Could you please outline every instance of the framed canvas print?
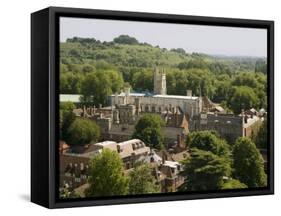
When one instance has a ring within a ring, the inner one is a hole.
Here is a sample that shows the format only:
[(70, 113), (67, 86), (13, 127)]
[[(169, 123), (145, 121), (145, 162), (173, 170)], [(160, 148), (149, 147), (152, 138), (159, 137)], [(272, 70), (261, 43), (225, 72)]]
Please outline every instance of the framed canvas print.
[(273, 91), (274, 25), (273, 21), (205, 17), (67, 8), (50, 7), (32, 14), (31, 19), (31, 84), (32, 107), (31, 180), (31, 198), (32, 202), (51, 208), (179, 200), (273, 194), (274, 179), (273, 142), (274, 124)]

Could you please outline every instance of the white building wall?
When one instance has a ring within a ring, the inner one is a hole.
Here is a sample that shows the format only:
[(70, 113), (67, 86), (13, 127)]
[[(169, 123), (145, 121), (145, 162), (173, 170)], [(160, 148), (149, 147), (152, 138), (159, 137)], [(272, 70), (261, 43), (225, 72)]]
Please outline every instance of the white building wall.
[(175, 96), (175, 98), (174, 98), (170, 95), (158, 97), (157, 95), (153, 96), (136, 95), (132, 94), (128, 97), (124, 95), (121, 94), (117, 96), (113, 95), (112, 94), (111, 99), (112, 105), (118, 105), (127, 103), (130, 104), (135, 104), (135, 99), (137, 96), (140, 100), (140, 104), (142, 111), (145, 111), (146, 106), (147, 107), (149, 112), (152, 112), (152, 107), (155, 107), (156, 112), (163, 111), (170, 108), (171, 107), (180, 107), (183, 112), (187, 113), (191, 117), (198, 114), (202, 111), (202, 102), (200, 98), (198, 97), (185, 97)]

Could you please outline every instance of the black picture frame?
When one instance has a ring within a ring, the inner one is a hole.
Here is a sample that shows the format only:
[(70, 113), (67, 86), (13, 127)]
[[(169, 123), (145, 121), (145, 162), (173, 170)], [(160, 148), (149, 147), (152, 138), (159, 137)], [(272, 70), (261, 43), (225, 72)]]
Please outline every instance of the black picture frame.
[[(117, 11), (85, 9), (54, 7), (51, 7), (35, 12), (31, 16), (31, 201), (40, 205), (50, 208), (76, 207), (83, 206), (103, 205), (137, 203), (152, 202), (199, 199), (259, 195), (274, 194), (274, 21), (240, 19), (209, 17), (163, 14)], [(59, 95), (58, 91), (59, 65), (59, 22), (58, 20), (60, 16), (67, 17), (92, 18), (120, 20), (141, 21), (168, 23), (195, 24), (202, 25), (240, 27), (255, 28), (267, 28), (267, 52), (268, 86), (268, 117), (269, 121), (268, 126), (268, 138), (269, 142), (267, 154), (268, 160), (268, 186), (264, 188), (259, 188), (243, 190), (231, 190), (217, 191), (195, 192), (182, 194), (178, 193), (166, 194), (134, 196), (114, 197), (103, 197), (94, 199), (58, 200), (58, 115)]]

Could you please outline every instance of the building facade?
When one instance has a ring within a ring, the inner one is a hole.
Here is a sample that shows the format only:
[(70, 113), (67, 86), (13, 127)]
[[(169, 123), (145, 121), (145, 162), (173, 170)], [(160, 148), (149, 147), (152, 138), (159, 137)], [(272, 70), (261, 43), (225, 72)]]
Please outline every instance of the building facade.
[(202, 111), (202, 101), (201, 97), (192, 96), (191, 90), (187, 90), (187, 95), (183, 96), (184, 95), (167, 95), (166, 84), (166, 76), (163, 70), (161, 72), (155, 69), (154, 74), (154, 94), (146, 93), (131, 93), (130, 88), (126, 88), (124, 92), (117, 94), (109, 96), (109, 101), (112, 106), (117, 106), (129, 104), (136, 106), (136, 112), (142, 112), (161, 113), (164, 111), (169, 110), (173, 107), (178, 107), (182, 112), (186, 113), (191, 117), (198, 114)]

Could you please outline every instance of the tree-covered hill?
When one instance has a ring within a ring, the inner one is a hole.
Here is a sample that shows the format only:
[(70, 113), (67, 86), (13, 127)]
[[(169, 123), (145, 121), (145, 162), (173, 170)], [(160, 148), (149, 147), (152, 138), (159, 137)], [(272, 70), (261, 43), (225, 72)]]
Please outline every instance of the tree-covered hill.
[(266, 90), (267, 86), (266, 77), (266, 58), (242, 57), (212, 56), (200, 53), (188, 53), (182, 48), (167, 49), (145, 43), (141, 43), (135, 38), (125, 35), (121, 35), (111, 41), (100, 41), (93, 38), (80, 38), (76, 37), (68, 39), (60, 44), (60, 65), (61, 71), (60, 82), (60, 87), (61, 93), (81, 94), (85, 95), (85, 99), (90, 100), (88, 96), (97, 94), (95, 99), (91, 102), (98, 103), (106, 103), (106, 96), (113, 93), (118, 92), (125, 86), (131, 86), (134, 91), (153, 91), (153, 71), (155, 67), (164, 68), (167, 76), (167, 86), (168, 94), (174, 94), (185, 95), (187, 89), (191, 89), (195, 95), (203, 94), (209, 97), (216, 102), (221, 103), (235, 112), (242, 108), (256, 107), (257, 108), (266, 107)]

